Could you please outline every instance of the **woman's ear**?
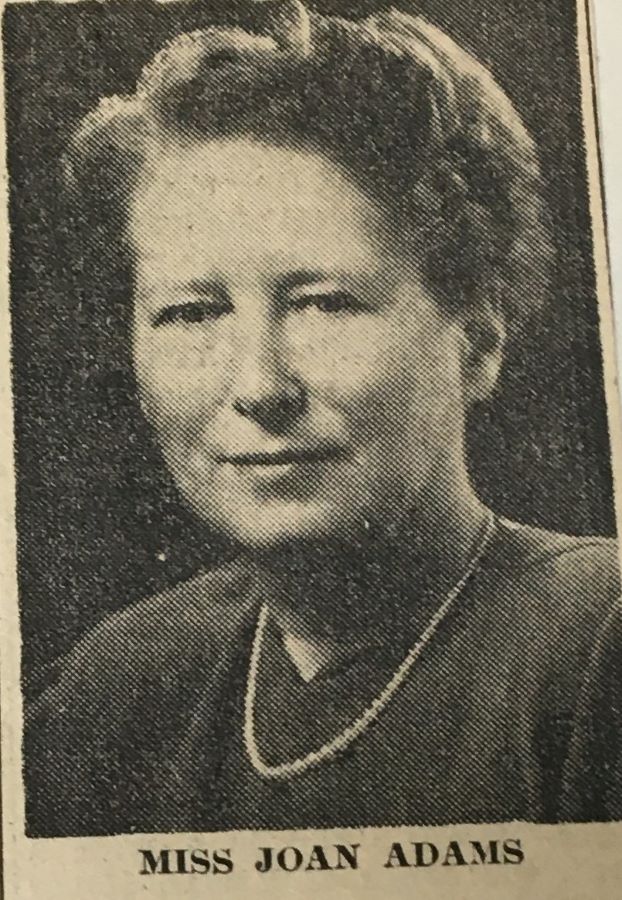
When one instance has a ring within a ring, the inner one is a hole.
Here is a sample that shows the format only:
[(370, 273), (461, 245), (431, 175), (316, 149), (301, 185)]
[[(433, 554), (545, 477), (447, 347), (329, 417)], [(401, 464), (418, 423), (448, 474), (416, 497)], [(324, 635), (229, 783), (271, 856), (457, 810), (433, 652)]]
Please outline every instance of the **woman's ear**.
[(468, 312), (465, 316), (463, 327), (465, 342), (463, 361), (463, 373), (466, 398), (469, 404), (488, 399), (495, 388), (503, 360), (503, 355), (506, 339), (506, 330), (504, 321), (489, 303), (479, 309)]

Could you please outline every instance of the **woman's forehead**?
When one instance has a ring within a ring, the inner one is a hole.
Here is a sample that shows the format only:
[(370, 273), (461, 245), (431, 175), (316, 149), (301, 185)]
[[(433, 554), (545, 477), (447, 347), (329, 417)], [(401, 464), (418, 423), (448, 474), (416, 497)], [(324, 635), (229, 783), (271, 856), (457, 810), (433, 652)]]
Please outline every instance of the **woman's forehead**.
[(337, 206), (346, 202), (354, 208), (369, 205), (369, 201), (346, 172), (320, 153), (312, 150), (277, 146), (246, 138), (234, 138), (171, 144), (150, 152), (140, 170), (135, 195), (138, 205), (146, 206), (151, 199), (159, 203), (163, 194), (173, 194), (182, 199), (196, 196), (199, 191), (220, 204), (275, 205), (287, 203), (291, 207), (330, 204)]
[(339, 254), (343, 257), (374, 254), (378, 249), (376, 221), (378, 212), (374, 204), (335, 164), (313, 152), (272, 146), (245, 139), (236, 139), (192, 144), (164, 150), (150, 157), (141, 171), (130, 205), (130, 235), (136, 248), (143, 257), (169, 264), (172, 256), (182, 250), (187, 263), (193, 252), (204, 258), (232, 255), (249, 257), (272, 252)]

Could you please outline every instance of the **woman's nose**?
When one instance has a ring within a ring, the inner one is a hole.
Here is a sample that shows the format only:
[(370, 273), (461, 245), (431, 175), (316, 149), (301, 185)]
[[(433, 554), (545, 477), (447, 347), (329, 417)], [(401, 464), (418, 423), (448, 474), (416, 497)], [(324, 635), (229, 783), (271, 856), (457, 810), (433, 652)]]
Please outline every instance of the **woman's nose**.
[(307, 410), (307, 392), (305, 387), (289, 368), (279, 346), (280, 342), (276, 336), (268, 334), (260, 342), (255, 339), (247, 343), (238, 379), (234, 385), (233, 407), (238, 414), (253, 421), (266, 431), (275, 434), (287, 432)]
[(277, 434), (285, 432), (299, 419), (306, 409), (306, 393), (302, 385), (292, 381), (291, 383), (285, 383), (268, 391), (263, 391), (235, 397), (233, 405), (237, 413), (246, 418), (253, 420), (263, 429), (271, 433)]

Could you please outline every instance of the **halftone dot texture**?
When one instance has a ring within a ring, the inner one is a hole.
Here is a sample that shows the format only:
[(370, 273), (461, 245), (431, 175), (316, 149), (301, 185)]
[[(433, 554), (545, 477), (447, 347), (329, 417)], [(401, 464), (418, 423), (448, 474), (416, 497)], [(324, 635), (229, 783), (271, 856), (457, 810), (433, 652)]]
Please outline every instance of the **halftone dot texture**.
[[(289, 828), (423, 825), (511, 821), (598, 821), (622, 818), (620, 752), (619, 657), (620, 618), (616, 550), (612, 541), (568, 538), (501, 521), (486, 560), (401, 688), (371, 727), (342, 753), (294, 777), (276, 780), (262, 777), (252, 768), (243, 740), (243, 710), (249, 659), (258, 609), (273, 590), (270, 573), (240, 565), (220, 569), (132, 607), (106, 621), (66, 659), (53, 683), (32, 710), (26, 746), (28, 832), (33, 836)], [(379, 634), (376, 645), (305, 683), (283, 649), (280, 633), (271, 627), (266, 637), (255, 708), (257, 739), (264, 755), (272, 764), (304, 754), (345, 728), (383, 687), (403, 657), (413, 633)]]
[(551, 249), (540, 192), (540, 176), (536, 149), (515, 108), (487, 70), (436, 27), (420, 17), (391, 10), (359, 22), (307, 13), (293, 0), (268, 21), (268, 33), (256, 34), (237, 28), (207, 28), (176, 36), (144, 69), (133, 94), (105, 98), (79, 128), (68, 156), (68, 173), (77, 190), (85, 193), (91, 212), (97, 209), (98, 192), (106, 204), (119, 203), (121, 219), (135, 172), (157, 151), (203, 139), (251, 135), (264, 142), (319, 151), (342, 166), (378, 203), (393, 234), (407, 239), (434, 294), (450, 309), (460, 310), (486, 300), (502, 311), (511, 332), (540, 305), (547, 292)]
[[(199, 577), (110, 617), (58, 664), (43, 694), (30, 710), (25, 760), (29, 834), (40, 836), (262, 828), (428, 824), (494, 821), (582, 821), (620, 818), (620, 718), (615, 599), (618, 595), (616, 547), (605, 539), (576, 539), (502, 522), (488, 557), (383, 714), (344, 752), (290, 780), (265, 780), (250, 765), (243, 739), (243, 702), (258, 603), (270, 602), (271, 573), (239, 563)], [(120, 250), (109, 234), (123, 231), (127, 201), (139, 169), (156, 163), (162, 150), (186, 149), (202, 139), (251, 137), (282, 148), (316, 152), (329, 158), (375, 202), (380, 223), (418, 260), (425, 283), (442, 308), (456, 314), (491, 304), (514, 337), (547, 294), (550, 251), (536, 150), (516, 111), (485, 69), (424, 18), (391, 11), (355, 23), (308, 13), (297, 3), (283, 2), (257, 32), (234, 28), (202, 28), (174, 38), (144, 70), (133, 93), (105, 100), (79, 128), (66, 157), (68, 182), (83, 205), (85, 235), (102, 255)], [(257, 684), (256, 725), (261, 752), (274, 764), (306, 753), (346, 727), (385, 685), (418, 633), (398, 628), (389, 614), (385, 632), (376, 624), (371, 646), (306, 683), (298, 677), (275, 631), (268, 631)], [(418, 603), (417, 560), (404, 553), (399, 601)], [(379, 558), (375, 583), (395, 585), (394, 560)], [(438, 372), (413, 355), (413, 368), (421, 384)], [(355, 608), (360, 584), (336, 600)], [(290, 590), (304, 596), (305, 582), (292, 570)], [(396, 416), (408, 406), (408, 396), (392, 397)], [(363, 485), (374, 499), (382, 485)], [(389, 611), (396, 598), (379, 594)]]

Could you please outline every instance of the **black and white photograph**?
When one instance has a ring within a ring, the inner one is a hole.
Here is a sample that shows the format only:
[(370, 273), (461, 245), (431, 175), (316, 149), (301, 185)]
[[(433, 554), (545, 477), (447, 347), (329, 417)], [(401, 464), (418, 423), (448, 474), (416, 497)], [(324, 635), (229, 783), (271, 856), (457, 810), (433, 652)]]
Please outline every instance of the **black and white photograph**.
[(58, 3), (9, 3), (3, 21), (10, 243), (10, 294), (25, 835), (40, 838), (508, 823), (606, 823), (622, 821), (622, 619), (610, 421), (606, 396), (575, 2), (568, 0), (117, 0)]

